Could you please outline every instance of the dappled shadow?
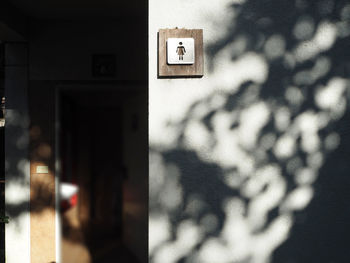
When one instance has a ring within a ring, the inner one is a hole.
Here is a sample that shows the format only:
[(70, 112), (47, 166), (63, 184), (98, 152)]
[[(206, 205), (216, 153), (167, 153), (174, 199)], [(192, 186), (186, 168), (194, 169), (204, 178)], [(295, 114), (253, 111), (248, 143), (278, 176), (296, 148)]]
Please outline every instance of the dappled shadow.
[(191, 106), (179, 122), (166, 123), (177, 136), (172, 146), (152, 145), (152, 133), (150, 144), (150, 246), (151, 262), (299, 262), (346, 262), (350, 255), (346, 250), (350, 228), (349, 221), (350, 213), (347, 208), (349, 180), (346, 176), (350, 168), (348, 163), (349, 125), (349, 83), (350, 5), (345, 1), (279, 1), (275, 0), (257, 1), (236, 1), (231, 7), (232, 20), (223, 37), (207, 45), (206, 51), (209, 68), (208, 78), (214, 80), (215, 86), (210, 94), (204, 98), (193, 100)]
[(28, 177), (30, 166), (28, 159), (28, 153), (26, 150), (29, 144), (29, 135), (26, 129), (29, 125), (29, 120), (25, 113), (19, 110), (18, 111), (8, 109), (6, 113), (5, 142), (5, 173), (7, 182), (6, 183), (6, 200), (12, 200), (10, 201), (6, 201), (6, 213), (10, 218), (11, 222), (15, 225), (22, 213), (29, 213), (29, 201), (28, 203), (29, 190), (24, 192), (22, 186), (29, 186), (30, 181)]

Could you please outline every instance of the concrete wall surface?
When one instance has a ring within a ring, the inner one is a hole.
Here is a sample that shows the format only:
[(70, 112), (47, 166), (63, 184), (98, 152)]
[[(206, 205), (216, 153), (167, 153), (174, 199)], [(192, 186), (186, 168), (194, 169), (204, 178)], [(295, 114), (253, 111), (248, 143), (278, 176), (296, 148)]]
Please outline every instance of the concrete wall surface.
[(5, 225), (5, 252), (6, 262), (10, 263), (21, 262), (25, 263), (30, 262), (30, 187), (30, 174), (29, 151), (29, 116), (27, 99), (28, 97), (27, 89), (28, 85), (27, 64), (27, 44), (10, 43), (5, 45), (5, 95), (7, 99), (6, 112), (5, 116), (6, 120), (5, 133), (5, 176), (6, 180), (5, 189), (5, 200), (6, 214), (10, 219), (10, 223)]
[[(149, 0), (149, 156), (150, 160), (149, 181), (150, 204), (149, 219), (149, 244), (150, 262), (159, 263), (187, 262), (212, 263), (247, 262), (256, 263), (279, 262), (346, 262), (350, 255), (346, 245), (350, 242), (349, 177), (349, 108), (350, 84), (349, 79), (350, 5), (344, 0), (286, 1), (222, 0), (212, 1), (190, 0)], [(205, 74), (203, 78), (157, 79), (157, 33), (160, 28), (204, 29)]]

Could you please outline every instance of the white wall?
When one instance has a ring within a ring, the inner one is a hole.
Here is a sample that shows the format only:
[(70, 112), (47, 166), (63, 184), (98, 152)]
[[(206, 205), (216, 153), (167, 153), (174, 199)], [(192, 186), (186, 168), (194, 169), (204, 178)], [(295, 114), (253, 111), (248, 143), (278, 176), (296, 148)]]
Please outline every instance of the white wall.
[(5, 225), (5, 252), (6, 262), (12, 263), (19, 262), (30, 262), (30, 216), (29, 212), (30, 192), (29, 137), (29, 129), (28, 106), (27, 100), (28, 96), (27, 89), (28, 85), (27, 64), (26, 66), (27, 44), (6, 44), (6, 60), (5, 64), (6, 68), (5, 79), (6, 111), (5, 142), (5, 176), (6, 180), (5, 191), (5, 200), (6, 214), (10, 219), (10, 223)]
[[(277, 249), (291, 238), (293, 226), (300, 223), (295, 214), (303, 213), (304, 231), (308, 229), (315, 215), (322, 218), (318, 227), (332, 221), (330, 217), (324, 217), (320, 209), (307, 210), (309, 206), (317, 196), (316, 202), (322, 203), (316, 187), (321, 174), (334, 168), (329, 162), (331, 154), (340, 147), (341, 134), (335, 129), (346, 113), (349, 84), (346, 60), (342, 58), (339, 46), (348, 44), (349, 31), (340, 26), (348, 23), (349, 8), (344, 3), (336, 10), (330, 5), (325, 6), (319, 1), (312, 7), (303, 1), (270, 1), (265, 2), (232, 0), (207, 1), (193, 0), (149, 0), (149, 133), (150, 155), (150, 197), (149, 244), (150, 262), (163, 263), (180, 262), (248, 262), (257, 263), (270, 262)], [(190, 29), (204, 29), (205, 70), (203, 79), (157, 79), (157, 33), (159, 29), (176, 27)], [(312, 252), (313, 241), (307, 241), (299, 231), (297, 240), (293, 240), (284, 256), (293, 262), (300, 262), (293, 251), (307, 244)], [(334, 23), (328, 19), (333, 10), (338, 18)], [(326, 241), (319, 241), (320, 252)], [(301, 16), (292, 16), (293, 12)], [(344, 171), (339, 169), (337, 175)], [(315, 241), (321, 238), (313, 237)]]
[[(198, 99), (203, 98), (215, 90), (215, 82), (218, 78), (213, 77), (213, 73), (209, 73), (207, 63), (205, 63), (205, 73), (203, 78), (199, 79), (157, 79), (157, 33), (159, 29), (166, 28), (182, 28), (193, 29), (200, 28), (204, 30), (204, 49), (206, 49), (208, 44), (214, 41), (224, 34), (223, 30), (230, 21), (230, 14), (227, 14), (226, 8), (230, 2), (229, 0), (211, 1), (201, 1), (197, 0), (187, 1), (171, 1), (151, 0), (149, 3), (149, 69), (150, 119), (150, 143), (171, 144), (174, 136), (173, 132), (167, 128), (166, 121), (170, 117), (172, 121), (179, 121), (193, 102)], [(205, 56), (205, 62), (209, 61)], [(225, 75), (223, 71), (221, 74)]]

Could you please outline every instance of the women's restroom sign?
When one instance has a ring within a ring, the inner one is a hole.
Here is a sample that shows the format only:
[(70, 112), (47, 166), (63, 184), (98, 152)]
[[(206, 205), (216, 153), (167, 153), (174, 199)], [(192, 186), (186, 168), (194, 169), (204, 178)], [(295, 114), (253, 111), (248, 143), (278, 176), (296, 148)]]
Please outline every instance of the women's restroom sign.
[(194, 39), (192, 38), (168, 38), (167, 41), (167, 63), (170, 65), (186, 65), (194, 64), (195, 60), (195, 46)]
[(201, 78), (204, 73), (203, 39), (203, 29), (167, 28), (165, 29), (159, 29), (158, 36), (158, 49), (157, 78)]

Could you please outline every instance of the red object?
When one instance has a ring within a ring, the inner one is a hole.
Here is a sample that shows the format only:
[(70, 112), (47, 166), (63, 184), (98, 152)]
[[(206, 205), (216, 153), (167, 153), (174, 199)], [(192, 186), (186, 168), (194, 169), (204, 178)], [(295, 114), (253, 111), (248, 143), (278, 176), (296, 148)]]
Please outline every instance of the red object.
[(78, 195), (77, 193), (75, 194), (68, 200), (62, 200), (61, 203), (61, 208), (62, 212), (64, 212), (73, 207), (77, 205), (78, 201)]
[(77, 194), (74, 194), (70, 199), (70, 203), (71, 207), (75, 206), (76, 204), (77, 206), (78, 198)]

